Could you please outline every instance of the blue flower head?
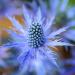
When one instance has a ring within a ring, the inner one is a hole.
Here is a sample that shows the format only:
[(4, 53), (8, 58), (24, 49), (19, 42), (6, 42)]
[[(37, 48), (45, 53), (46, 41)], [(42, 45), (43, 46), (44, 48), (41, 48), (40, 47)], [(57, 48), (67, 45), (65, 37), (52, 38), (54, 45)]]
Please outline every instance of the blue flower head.
[[(67, 45), (65, 46), (70, 46), (71, 44), (63, 42), (61, 42), (61, 38), (57, 38), (57, 35), (59, 35), (64, 32), (70, 27), (68, 26), (64, 27), (56, 31), (52, 32), (50, 31), (55, 19), (55, 16), (57, 15), (53, 15), (49, 18), (46, 17), (45, 19), (43, 18), (41, 12), (40, 7), (38, 10), (36, 14), (34, 15), (29, 14), (28, 10), (23, 6), (23, 13), (25, 21), (25, 25), (22, 26), (15, 18), (8, 15), (7, 14), (8, 19), (12, 22), (13, 26), (19, 31), (22, 33), (20, 33), (14, 32), (10, 30), (7, 31), (11, 34), (10, 35), (15, 39), (15, 42), (14, 42), (10, 44), (10, 43), (3, 45), (3, 47), (9, 47), (7, 48), (12, 47), (19, 47), (23, 50), (21, 54), (18, 59), (21, 64), (22, 66), (23, 64), (23, 66), (28, 64), (35, 59), (39, 59), (42, 57), (43, 58), (48, 58), (50, 61), (52, 63), (57, 66), (58, 66), (57, 61), (57, 54), (53, 51), (51, 51), (53, 50), (49, 48), (51, 47), (58, 46), (62, 46)], [(40, 54), (41, 57), (39, 58), (38, 58)], [(23, 27), (24, 26), (26, 27)]]

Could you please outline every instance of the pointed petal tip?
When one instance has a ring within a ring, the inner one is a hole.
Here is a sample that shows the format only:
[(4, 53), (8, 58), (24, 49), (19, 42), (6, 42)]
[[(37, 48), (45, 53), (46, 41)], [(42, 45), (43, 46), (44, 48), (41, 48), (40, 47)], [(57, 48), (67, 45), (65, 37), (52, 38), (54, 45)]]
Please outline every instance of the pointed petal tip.
[(32, 16), (31, 18), (32, 14), (31, 16), (30, 14), (26, 7), (24, 5), (22, 6), (24, 18), (25, 19), (25, 23), (29, 26), (31, 25), (32, 21)]
[(47, 44), (49, 46), (75, 46), (75, 45), (69, 43), (63, 42), (61, 42), (53, 41)]
[(39, 7), (34, 18), (34, 22), (36, 22), (40, 23), (42, 18), (42, 15), (40, 7)]

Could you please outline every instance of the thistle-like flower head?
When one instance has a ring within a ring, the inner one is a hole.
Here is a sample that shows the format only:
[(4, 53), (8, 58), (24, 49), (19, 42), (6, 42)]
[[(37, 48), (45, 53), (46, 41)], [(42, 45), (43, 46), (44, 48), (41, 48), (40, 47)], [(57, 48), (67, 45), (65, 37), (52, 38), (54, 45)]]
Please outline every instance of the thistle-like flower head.
[(20, 61), (21, 65), (25, 65), (26, 64), (31, 62), (29, 61), (31, 61), (38, 58), (39, 56), (39, 55), (46, 58), (49, 58), (51, 62), (52, 63), (56, 65), (57, 65), (57, 55), (53, 50), (52, 52), (51, 47), (57, 46), (70, 45), (72, 44), (66, 43), (61, 41), (61, 38), (57, 38), (57, 35), (59, 35), (63, 32), (67, 30), (69, 27), (69, 26), (64, 27), (56, 31), (52, 32), (50, 31), (53, 24), (54, 23), (55, 15), (52, 15), (49, 20), (49, 17), (48, 20), (46, 16), (45, 20), (42, 16), (40, 8), (38, 10), (36, 14), (37, 15), (31, 15), (27, 13), (29, 13), (25, 7), (23, 5), (23, 13), (25, 20), (25, 24), (24, 26), (26, 27), (24, 27), (14, 18), (8, 15), (7, 18), (8, 16), (8, 18), (12, 23), (14, 27), (16, 27), (17, 30), (21, 32), (20, 34), (16, 32), (14, 32), (10, 30), (7, 31), (11, 34), (10, 35), (15, 39), (15, 42), (14, 42), (10, 44), (10, 43), (3, 45), (3, 47), (14, 47), (12, 46), (16, 47), (20, 47), (23, 51), (21, 55), (19, 57), (19, 63)]

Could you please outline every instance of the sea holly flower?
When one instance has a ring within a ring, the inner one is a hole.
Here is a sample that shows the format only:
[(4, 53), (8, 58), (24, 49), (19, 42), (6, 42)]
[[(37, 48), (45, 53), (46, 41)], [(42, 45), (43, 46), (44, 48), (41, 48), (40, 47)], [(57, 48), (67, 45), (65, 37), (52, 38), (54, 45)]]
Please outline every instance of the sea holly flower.
[(23, 5), (23, 13), (25, 20), (25, 25), (27, 26), (23, 27), (15, 18), (8, 15), (7, 14), (8, 19), (12, 22), (13, 26), (20, 32), (22, 33), (17, 33), (13, 31), (13, 32), (10, 30), (7, 31), (10, 33), (11, 37), (19, 39), (20, 40), (14, 41), (16, 42), (6, 44), (0, 47), (8, 47), (6, 48), (15, 47), (19, 47), (23, 49), (21, 50), (23, 50), (21, 55), (20, 55), (18, 59), (19, 59), (19, 61), (23, 67), (25, 64), (28, 64), (35, 59), (38, 59), (38, 55), (40, 55), (44, 58), (49, 58), (49, 59), (51, 62), (52, 63), (57, 66), (58, 66), (57, 63), (57, 53), (53, 51), (52, 52), (52, 48), (51, 50), (50, 47), (61, 46), (65, 46), (63, 45), (68, 46), (72, 46), (71, 44), (67, 43), (61, 41), (62, 38), (58, 38), (58, 34), (59, 35), (64, 32), (68, 30), (67, 29), (71, 28), (68, 26), (62, 28), (56, 31), (50, 32), (50, 30), (54, 22), (55, 16), (54, 14), (49, 20), (48, 18), (47, 22), (45, 18), (45, 21), (42, 16), (42, 14), (40, 8), (38, 10), (36, 14), (37, 15), (31, 15), (27, 13), (29, 13), (25, 7)]

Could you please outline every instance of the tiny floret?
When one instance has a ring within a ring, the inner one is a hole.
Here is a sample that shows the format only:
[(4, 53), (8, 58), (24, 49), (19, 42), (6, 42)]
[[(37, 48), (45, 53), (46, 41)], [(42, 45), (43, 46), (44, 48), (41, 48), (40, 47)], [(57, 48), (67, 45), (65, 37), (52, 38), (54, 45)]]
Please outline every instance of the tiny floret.
[(30, 28), (29, 29), (29, 46), (35, 48), (37, 48), (43, 46), (45, 42), (45, 40), (42, 27), (40, 27), (42, 26), (38, 24), (40, 23), (34, 24), (36, 23), (32, 24)]

